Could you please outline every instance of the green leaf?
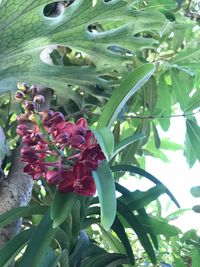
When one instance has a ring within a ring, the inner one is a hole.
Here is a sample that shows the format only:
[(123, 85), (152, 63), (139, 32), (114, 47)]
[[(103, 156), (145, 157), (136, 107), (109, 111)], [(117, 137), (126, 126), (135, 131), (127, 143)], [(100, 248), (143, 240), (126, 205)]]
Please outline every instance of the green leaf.
[(144, 228), (147, 233), (155, 235), (163, 235), (168, 237), (173, 236), (177, 236), (179, 233), (180, 235), (180, 230), (176, 227), (172, 225), (168, 224), (168, 222), (164, 219), (160, 218), (160, 219), (157, 218), (152, 216), (146, 215), (145, 216), (140, 214), (141, 215), (137, 216), (138, 219)]
[(192, 207), (192, 210), (197, 213), (200, 213), (200, 205), (196, 205)]
[(192, 267), (199, 267), (200, 259), (200, 250), (196, 248), (193, 248), (192, 253), (191, 251), (192, 263)]
[(172, 81), (172, 85), (173, 93), (177, 102), (179, 103), (182, 110), (185, 111), (187, 108), (189, 100), (188, 92), (184, 82), (183, 81), (179, 76), (178, 72), (174, 69), (172, 69), (171, 72)]
[(114, 147), (114, 137), (110, 129), (108, 128), (101, 128), (103, 129), (92, 130), (97, 140), (100, 145), (103, 152), (107, 159), (107, 161), (110, 157), (110, 155), (112, 155)]
[(123, 245), (122, 244), (111, 232), (107, 231), (100, 225), (99, 225), (101, 232), (102, 239), (105, 239), (106, 242), (110, 247), (112, 251), (113, 252), (118, 253), (125, 254), (125, 250)]
[[(7, 0), (1, 3), (0, 10), (0, 32), (2, 39), (0, 46), (0, 56), (1, 60), (0, 75), (0, 91), (6, 90), (15, 89), (18, 80), (24, 80), (30, 83), (36, 82), (50, 88), (56, 88), (62, 102), (66, 105), (66, 99), (70, 99), (74, 96), (72, 90), (65, 85), (72, 84), (86, 86), (87, 89), (92, 85), (100, 84), (103, 86), (109, 85), (108, 81), (101, 79), (101, 75), (109, 75), (113, 74), (113, 67), (120, 73), (126, 70), (124, 62), (130, 61), (130, 57), (113, 52), (107, 49), (115, 44), (118, 47), (129, 49), (134, 52), (142, 48), (152, 48), (158, 44), (157, 38), (134, 36), (138, 33), (148, 31), (156, 35), (166, 19), (163, 14), (156, 12), (147, 12), (130, 9), (128, 4), (124, 1), (113, 1), (109, 3), (102, 1), (98, 1), (94, 7), (91, 0), (76, 0), (68, 7), (63, 9), (59, 16), (52, 17), (44, 16), (43, 12), (46, 5), (54, 1), (43, 0), (36, 2), (29, 0), (17, 0), (14, 2), (11, 0)], [(44, 49), (52, 49), (55, 45), (73, 48), (87, 55), (87, 60), (90, 64), (80, 66), (79, 64), (55, 66), (49, 62), (49, 52), (47, 51), (46, 62), (41, 55)], [(106, 29), (102, 32), (95, 33), (88, 31), (88, 26), (99, 22)]]
[(141, 88), (148, 80), (152, 75), (154, 73), (155, 69), (154, 65), (150, 64), (146, 64), (139, 67), (126, 77), (121, 83), (119, 87), (113, 94), (107, 103), (98, 121), (98, 125), (97, 126), (98, 128), (111, 127), (112, 123), (114, 122), (122, 108), (129, 98)]
[(130, 263), (134, 265), (135, 264), (135, 260), (132, 248), (130, 243), (128, 237), (124, 228), (124, 226), (119, 219), (117, 215), (115, 219), (115, 220), (112, 226), (112, 229), (116, 234), (121, 241), (126, 251), (126, 253), (130, 261)]
[(115, 147), (112, 156), (111, 154), (111, 159), (117, 154), (120, 152), (129, 145), (132, 144), (132, 143), (142, 139), (146, 137), (145, 136), (144, 134), (136, 133), (134, 134), (133, 135), (126, 138), (119, 142)]
[[(114, 172), (123, 172), (125, 171), (137, 174), (142, 176), (148, 179), (154, 183), (156, 184), (160, 184), (164, 186), (156, 177), (144, 170), (135, 166), (127, 165), (115, 165), (117, 166), (112, 166), (111, 169)], [(166, 192), (168, 195), (176, 205), (179, 209), (180, 206), (176, 199), (175, 198), (169, 190), (168, 190), (166, 186)]]
[(115, 186), (114, 179), (106, 161), (102, 161), (99, 166), (97, 170), (92, 172), (95, 182), (96, 186), (101, 209), (101, 222), (104, 228), (107, 230), (110, 228), (114, 221), (116, 214), (116, 205)]
[(56, 267), (59, 265), (57, 265), (59, 261), (60, 257), (60, 255), (56, 256), (53, 250), (51, 248), (47, 250), (44, 254), (43, 261), (37, 266), (40, 267)]
[(187, 119), (186, 122), (186, 126), (188, 137), (190, 141), (192, 148), (193, 151), (196, 156), (196, 157), (200, 162), (200, 127), (193, 121), (189, 119)]
[(117, 253), (101, 253), (100, 255), (96, 255), (88, 257), (82, 261), (80, 267), (100, 267), (104, 266), (115, 267), (119, 265), (124, 263), (128, 263), (127, 258), (127, 257), (121, 254)]
[(56, 228), (62, 223), (66, 220), (74, 206), (79, 196), (75, 193), (63, 193), (58, 191), (60, 190), (56, 190), (53, 200), (51, 208), (51, 218), (53, 221), (53, 227)]
[(156, 264), (156, 256), (154, 250), (150, 241), (146, 233), (144, 228), (139, 221), (136, 216), (132, 213), (130, 209), (119, 200), (117, 202), (118, 210), (120, 214), (127, 222), (133, 229), (137, 235), (139, 240), (140, 240), (141, 245), (142, 245), (150, 259), (153, 264)]
[(199, 70), (199, 65), (198, 63), (200, 59), (200, 51), (196, 47), (194, 48), (189, 48), (182, 50), (178, 53), (177, 54), (174, 58), (169, 61), (169, 63), (174, 65), (174, 67), (179, 66), (183, 67), (187, 70), (193, 70), (191, 71), (198, 70)]
[(194, 186), (196, 187), (192, 187), (190, 191), (190, 192), (193, 196), (198, 198), (199, 196), (200, 198), (200, 186)]
[(186, 212), (192, 210), (190, 209), (180, 209), (176, 211), (172, 213), (171, 213), (167, 216), (164, 218), (168, 221), (175, 220), (181, 216), (182, 215), (186, 213)]
[(126, 192), (124, 192), (122, 186), (116, 183), (116, 190), (123, 194), (122, 195), (119, 199), (125, 204), (132, 210), (136, 210), (144, 207), (156, 199), (162, 194), (166, 192), (166, 187), (163, 185), (159, 184), (152, 188), (144, 192), (137, 190), (132, 192), (126, 189)]
[(175, 267), (187, 267), (184, 263), (184, 261), (180, 258), (175, 258)]
[(50, 216), (50, 209), (45, 215), (35, 230), (34, 234), (33, 234), (25, 251), (20, 262), (19, 267), (27, 267), (27, 266), (31, 267), (35, 267), (42, 263), (46, 255), (45, 253), (48, 251), (50, 244), (54, 237), (57, 230), (57, 229), (53, 228), (53, 223)]
[(158, 150), (160, 147), (161, 143), (158, 131), (155, 124), (153, 123), (155, 122), (152, 122), (152, 126), (154, 137), (155, 146)]
[[(169, 85), (166, 83), (164, 74), (161, 74), (159, 78), (158, 86), (157, 91), (158, 96), (156, 110), (157, 114), (159, 114), (159, 116), (170, 116), (171, 114), (171, 104), (172, 106), (171, 99), (171, 94)], [(168, 118), (161, 118), (160, 117), (159, 122), (163, 130), (166, 131), (169, 129), (170, 123), (170, 118), (166, 117)]]
[(188, 132), (187, 130), (185, 135), (184, 150), (184, 155), (186, 158), (186, 160), (190, 168), (194, 165), (197, 159), (196, 155), (194, 151), (191, 143), (190, 140), (188, 133)]
[(13, 208), (13, 209), (6, 212), (0, 215), (0, 228), (2, 228), (7, 225), (11, 223), (21, 217), (27, 217), (35, 214), (39, 215), (38, 214), (42, 215), (47, 211), (48, 207), (46, 206), (40, 206), (35, 205), (33, 206), (21, 207)]
[(31, 237), (34, 232), (34, 228), (30, 228), (32, 229), (25, 230), (21, 232), (16, 236), (14, 237), (9, 241), (2, 247), (0, 249), (0, 265), (1, 267), (5, 267), (9, 266), (15, 258), (21, 251), (25, 246)]

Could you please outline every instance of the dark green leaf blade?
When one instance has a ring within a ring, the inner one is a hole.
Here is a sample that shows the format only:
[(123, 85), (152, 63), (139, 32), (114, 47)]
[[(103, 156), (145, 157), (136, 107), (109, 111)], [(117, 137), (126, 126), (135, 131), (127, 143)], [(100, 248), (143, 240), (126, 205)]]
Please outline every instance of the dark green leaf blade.
[(41, 215), (44, 214), (46, 212), (48, 207), (47, 206), (43, 206), (36, 205), (32, 206), (22, 207), (13, 208), (13, 209), (6, 212), (0, 215), (0, 228), (1, 228), (11, 223), (17, 219), (21, 217), (32, 216), (30, 215), (38, 214), (36, 215), (41, 214)]
[(10, 265), (14, 259), (27, 243), (31, 237), (33, 233), (34, 229), (32, 227), (31, 229), (25, 230), (21, 232), (11, 240), (6, 243), (0, 250), (0, 266), (2, 267), (6, 267)]
[(53, 227), (55, 227), (55, 228), (65, 221), (65, 220), (69, 215), (69, 214), (71, 211), (79, 196), (75, 193), (63, 193), (58, 191), (60, 190), (56, 190), (53, 200), (51, 208), (51, 218), (53, 221)]
[(135, 259), (132, 248), (127, 235), (126, 233), (123, 225), (119, 219), (117, 215), (115, 219), (115, 220), (112, 226), (112, 229), (116, 234), (121, 241), (124, 246), (127, 255), (129, 259), (130, 263), (134, 265), (135, 263)]
[(156, 256), (154, 250), (150, 241), (146, 233), (144, 228), (137, 218), (127, 206), (123, 204), (124, 203), (119, 200), (117, 201), (118, 211), (120, 214), (128, 223), (133, 229), (137, 235), (142, 245), (146, 252), (153, 264), (156, 264)]
[(20, 262), (19, 267), (27, 267), (27, 266), (31, 267), (35, 267), (39, 265), (43, 260), (45, 256), (45, 254), (48, 250), (51, 242), (56, 233), (57, 229), (53, 228), (53, 221), (51, 220), (50, 213), (50, 209), (45, 215), (35, 230), (34, 235), (32, 235), (32, 236)]
[(116, 190), (123, 194), (122, 195), (119, 199), (132, 210), (135, 210), (140, 209), (146, 206), (150, 203), (156, 199), (162, 194), (166, 192), (166, 187), (163, 185), (159, 184), (155, 186), (144, 192), (137, 190), (132, 192), (126, 189), (127, 191), (125, 192), (121, 185), (117, 183), (116, 184)]
[(101, 222), (104, 228), (108, 230), (110, 228), (114, 221), (116, 213), (116, 205), (115, 186), (114, 179), (106, 161), (102, 161), (99, 166), (97, 170), (92, 172), (95, 182), (97, 189), (100, 204), (101, 210)]

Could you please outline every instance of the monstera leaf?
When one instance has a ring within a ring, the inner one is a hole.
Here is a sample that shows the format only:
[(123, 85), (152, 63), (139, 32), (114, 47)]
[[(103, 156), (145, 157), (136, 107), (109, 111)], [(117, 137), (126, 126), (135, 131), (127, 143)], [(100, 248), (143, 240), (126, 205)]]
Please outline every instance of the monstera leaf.
[[(125, 1), (106, 1), (78, 0), (72, 1), (55, 14), (45, 11), (51, 8), (51, 4), (49, 0), (32, 1), (33, 0), (2, 0), (0, 4), (0, 32), (1, 36), (0, 49), (0, 57), (1, 61), (0, 72), (0, 92), (14, 89), (17, 82), (23, 80), (29, 83), (36, 83), (56, 89), (60, 89), (60, 95), (66, 99), (74, 96), (69, 85), (79, 85), (83, 86), (98, 85), (105, 87), (111, 84), (116, 84), (119, 74), (127, 72), (126, 64), (132, 61), (133, 56), (136, 51), (143, 48), (152, 48), (157, 45), (159, 36), (159, 29), (163, 26), (166, 19), (162, 13), (136, 10)], [(87, 58), (86, 63), (81, 65), (74, 63), (67, 64), (67, 58), (65, 58), (65, 64), (54, 65), (52, 60), (54, 48), (59, 46), (79, 52)], [(154, 38), (145, 36), (139, 34), (144, 32), (149, 32), (153, 33)]]

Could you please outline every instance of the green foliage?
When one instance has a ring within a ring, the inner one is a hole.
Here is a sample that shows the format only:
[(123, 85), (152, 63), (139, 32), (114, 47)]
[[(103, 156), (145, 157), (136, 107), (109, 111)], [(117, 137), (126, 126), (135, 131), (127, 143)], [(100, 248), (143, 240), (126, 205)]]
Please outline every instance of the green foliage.
[[(76, 267), (129, 266), (146, 264), (150, 259), (153, 264), (162, 260), (159, 249), (171, 246), (172, 254), (170, 260), (177, 267), (185, 267), (189, 256), (193, 267), (197, 267), (199, 260), (200, 239), (195, 232), (186, 233), (180, 240), (181, 231), (168, 222), (185, 211), (180, 210), (163, 218), (148, 211), (149, 205), (165, 192), (179, 208), (178, 202), (168, 189), (155, 177), (143, 169), (146, 154), (167, 161), (167, 158), (161, 149), (177, 150), (183, 147), (160, 137), (160, 129), (167, 131), (170, 126), (170, 117), (184, 114), (186, 121), (186, 133), (184, 154), (191, 168), (200, 157), (200, 129), (195, 117), (195, 113), (199, 107), (200, 95), (199, 63), (200, 55), (198, 44), (199, 33), (196, 29), (196, 22), (186, 18), (186, 4), (181, 1), (128, 1), (78, 0), (59, 3), (51, 3), (46, 0), (34, 1), (2, 0), (0, 4), (0, 31), (1, 35), (0, 52), (1, 63), (0, 70), (0, 92), (15, 91), (17, 82), (23, 80), (29, 83), (35, 83), (54, 89), (53, 109), (63, 111), (70, 119), (77, 118), (82, 114), (87, 117), (96, 136), (107, 158), (93, 174), (97, 189), (98, 197), (81, 197), (74, 194), (63, 194), (55, 192), (45, 183), (35, 184), (32, 201), (29, 207), (19, 207), (0, 215), (0, 228), (5, 227), (22, 216), (24, 220), (21, 232), (0, 249), (0, 265), (6, 267), (15, 260), (16, 266), (53, 267)], [(0, 96), (0, 122), (4, 132), (0, 131), (0, 162), (4, 171), (8, 170), (9, 160), (2, 161), (8, 154), (8, 140), (12, 149), (16, 143), (15, 129), (16, 125), (16, 107), (13, 103), (12, 93), (9, 93), (9, 101), (6, 94)], [(115, 182), (127, 172), (137, 176), (143, 176), (156, 185), (146, 191), (131, 191)], [(191, 191), (194, 196), (198, 198), (198, 187)], [(146, 254), (137, 253), (141, 248), (141, 244)], [(193, 209), (199, 212), (199, 204)], [(116, 191), (121, 194), (116, 200)]]

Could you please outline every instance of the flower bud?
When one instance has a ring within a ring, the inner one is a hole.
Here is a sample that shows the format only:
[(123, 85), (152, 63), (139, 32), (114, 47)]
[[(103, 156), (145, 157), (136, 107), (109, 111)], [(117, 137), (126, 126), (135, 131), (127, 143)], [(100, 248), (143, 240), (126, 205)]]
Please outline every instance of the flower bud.
[(45, 97), (42, 95), (37, 95), (35, 96), (33, 101), (38, 104), (43, 104), (45, 101)]
[(26, 114), (21, 114), (17, 116), (17, 121), (20, 123), (26, 122), (30, 119), (29, 118), (30, 113), (24, 113)]
[(49, 172), (48, 170), (45, 176), (46, 180), (49, 184), (58, 184), (61, 178), (60, 172), (55, 170), (50, 170)]
[(32, 140), (37, 143), (41, 141), (42, 141), (43, 137), (42, 138), (42, 134), (38, 133), (32, 133), (31, 136)]
[(30, 155), (35, 153), (35, 149), (31, 147), (27, 146), (26, 146), (22, 147), (22, 148), (20, 152), (20, 155), (23, 156)]
[(64, 144), (68, 142), (69, 138), (69, 137), (67, 133), (60, 133), (56, 138), (56, 142), (62, 144)]
[(23, 135), (22, 140), (24, 144), (29, 146), (33, 146), (37, 144), (37, 142), (32, 139), (30, 134), (28, 134), (24, 136)]
[(39, 113), (42, 117), (42, 121), (45, 122), (49, 120), (53, 117), (54, 112), (51, 110), (47, 110), (49, 111), (39, 112)]
[(51, 120), (45, 121), (45, 124), (48, 126), (52, 126), (55, 122), (56, 124), (64, 121), (65, 121), (64, 115), (60, 112), (56, 112), (52, 115), (54, 116), (50, 119)]
[(79, 148), (81, 145), (85, 144), (85, 138), (83, 136), (79, 135), (74, 135), (70, 140), (70, 142), (71, 146), (75, 148)]
[(38, 93), (38, 89), (37, 85), (32, 85), (30, 88), (30, 92), (32, 97), (36, 96)]
[(25, 96), (23, 92), (19, 91), (17, 91), (15, 95), (15, 97), (16, 101), (21, 102), (24, 100)]
[(28, 111), (35, 111), (36, 107), (35, 103), (31, 101), (27, 102), (26, 102), (25, 106)]
[(29, 133), (28, 126), (24, 124), (19, 124), (17, 127), (16, 132), (18, 135), (23, 136), (27, 135)]
[(22, 161), (29, 162), (33, 162), (38, 160), (38, 158), (36, 154), (35, 153), (35, 149), (31, 147), (27, 146), (26, 146), (22, 148), (20, 152), (21, 158)]
[(29, 85), (27, 83), (23, 82), (18, 82), (17, 86), (20, 91), (27, 92), (29, 89)]

